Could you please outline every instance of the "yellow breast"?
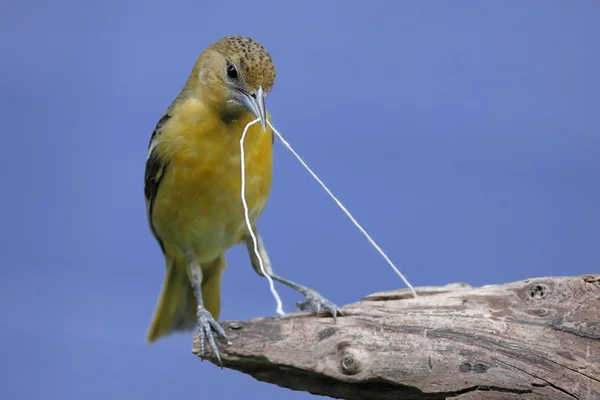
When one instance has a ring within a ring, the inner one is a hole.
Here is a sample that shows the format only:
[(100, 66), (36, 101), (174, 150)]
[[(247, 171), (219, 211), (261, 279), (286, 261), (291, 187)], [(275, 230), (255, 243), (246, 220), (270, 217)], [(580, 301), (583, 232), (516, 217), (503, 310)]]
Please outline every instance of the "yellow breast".
[[(153, 208), (153, 219), (155, 228), (166, 248), (175, 247), (182, 251), (192, 248), (199, 259), (212, 259), (241, 240), (246, 230), (241, 194), (241, 170), (240, 141), (245, 125), (255, 118), (251, 115), (246, 116), (235, 123), (225, 124), (218, 116), (199, 109), (202, 105), (188, 102), (181, 105), (183, 109), (177, 110), (168, 127), (161, 134), (157, 149), (168, 162)], [(269, 195), (272, 177), (272, 132), (264, 132), (258, 123), (248, 129), (245, 139), (245, 174), (246, 180), (245, 195), (252, 223), (256, 221), (264, 209)]]

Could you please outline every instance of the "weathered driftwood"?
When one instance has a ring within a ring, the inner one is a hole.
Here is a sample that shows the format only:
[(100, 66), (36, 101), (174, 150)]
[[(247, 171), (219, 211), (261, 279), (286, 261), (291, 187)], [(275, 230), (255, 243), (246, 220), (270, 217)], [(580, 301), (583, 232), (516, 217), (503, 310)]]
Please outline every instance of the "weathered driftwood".
[[(221, 347), (224, 366), (250, 375), (257, 379), (291, 389), (343, 399), (567, 399), (600, 400), (600, 274), (577, 277), (553, 277), (530, 279), (513, 283), (473, 288), (466, 284), (417, 288), (418, 298), (412, 298), (408, 290), (375, 293), (342, 309), (344, 315), (336, 319), (297, 312), (286, 316), (223, 323), (233, 345)], [(197, 339), (194, 339), (194, 353), (197, 353)]]

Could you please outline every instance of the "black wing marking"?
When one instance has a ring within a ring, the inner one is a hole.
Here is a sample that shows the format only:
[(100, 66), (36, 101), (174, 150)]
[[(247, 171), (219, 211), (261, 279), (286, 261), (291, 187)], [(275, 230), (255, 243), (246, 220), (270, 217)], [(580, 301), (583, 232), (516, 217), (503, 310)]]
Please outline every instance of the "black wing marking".
[(160, 133), (161, 129), (164, 125), (171, 117), (168, 113), (164, 115), (163, 115), (159, 121), (158, 122), (153, 132), (152, 133), (149, 144), (149, 148), (151, 147), (153, 142), (157, 138)]
[(162, 251), (165, 252), (164, 245), (157, 233), (152, 222), (152, 214), (154, 202), (160, 183), (168, 164), (162, 160), (157, 153), (153, 145), (160, 134), (160, 130), (171, 117), (169, 114), (165, 114), (158, 122), (151, 136), (149, 147), (149, 154), (146, 162), (144, 186), (144, 191), (146, 203), (148, 221), (152, 232), (157, 241), (158, 241)]

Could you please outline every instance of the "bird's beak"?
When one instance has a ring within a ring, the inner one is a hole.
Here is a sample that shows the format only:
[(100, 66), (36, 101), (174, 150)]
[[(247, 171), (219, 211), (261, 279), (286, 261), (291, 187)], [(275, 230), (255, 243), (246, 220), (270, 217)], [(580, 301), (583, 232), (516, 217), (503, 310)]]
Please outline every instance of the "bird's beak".
[(261, 85), (255, 92), (249, 94), (243, 92), (240, 100), (245, 107), (257, 118), (259, 119), (262, 127), (265, 132), (267, 131), (267, 126), (265, 102), (265, 97), (264, 92)]

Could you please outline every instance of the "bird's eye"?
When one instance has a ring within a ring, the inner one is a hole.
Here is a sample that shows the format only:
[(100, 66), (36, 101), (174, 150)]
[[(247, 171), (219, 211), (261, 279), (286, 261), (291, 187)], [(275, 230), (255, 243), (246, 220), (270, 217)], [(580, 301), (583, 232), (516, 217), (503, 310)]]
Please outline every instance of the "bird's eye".
[(227, 69), (227, 74), (230, 79), (235, 80), (238, 78), (238, 72), (234, 65), (230, 64), (228, 64)]

